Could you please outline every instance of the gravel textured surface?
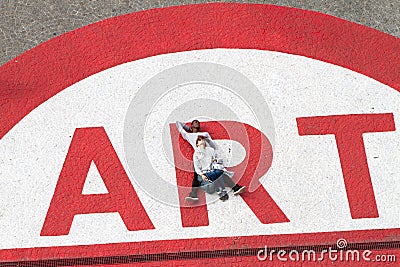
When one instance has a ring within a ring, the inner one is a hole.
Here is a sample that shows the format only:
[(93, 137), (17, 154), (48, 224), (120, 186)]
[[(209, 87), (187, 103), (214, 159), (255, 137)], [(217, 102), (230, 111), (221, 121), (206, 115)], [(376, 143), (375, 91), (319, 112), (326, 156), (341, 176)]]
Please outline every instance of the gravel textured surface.
[(0, 0), (1, 15), (0, 20), (0, 64), (3, 64), (22, 53), (54, 37), (77, 28), (108, 18), (119, 15), (154, 8), (177, 5), (213, 2), (232, 2), (273, 4), (317, 11), (328, 14), (371, 27), (398, 37), (400, 36), (400, 1), (382, 0), (364, 0), (350, 1), (342, 0), (326, 1), (286, 0), (264, 1), (200, 1), (196, 0), (166, 1), (152, 1), (105, 0), (99, 1), (85, 0), (65, 0), (61, 1), (55, 0)]

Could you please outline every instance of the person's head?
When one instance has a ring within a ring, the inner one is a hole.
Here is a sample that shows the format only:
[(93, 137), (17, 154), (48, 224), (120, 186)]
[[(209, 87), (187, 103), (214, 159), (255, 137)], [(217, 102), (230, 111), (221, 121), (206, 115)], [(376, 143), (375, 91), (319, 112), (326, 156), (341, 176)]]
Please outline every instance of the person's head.
[(191, 130), (194, 134), (195, 133), (200, 131), (200, 122), (197, 120), (193, 120), (191, 123)]
[(199, 135), (196, 140), (196, 146), (198, 147), (205, 148), (206, 145), (205, 138), (206, 137), (202, 136)]

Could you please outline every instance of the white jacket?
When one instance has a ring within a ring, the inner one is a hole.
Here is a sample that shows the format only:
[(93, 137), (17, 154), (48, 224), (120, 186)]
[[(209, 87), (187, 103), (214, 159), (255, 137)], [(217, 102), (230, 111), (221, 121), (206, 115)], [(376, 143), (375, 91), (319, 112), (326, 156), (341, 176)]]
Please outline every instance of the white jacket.
[(234, 172), (229, 171), (224, 167), (222, 163), (222, 159), (218, 158), (218, 157), (214, 149), (206, 146), (205, 149), (199, 148), (201, 147), (196, 147), (193, 156), (193, 160), (195, 172), (199, 175), (204, 174), (213, 170), (214, 169), (219, 169), (223, 171), (225, 176), (226, 174), (229, 178), (233, 178)]

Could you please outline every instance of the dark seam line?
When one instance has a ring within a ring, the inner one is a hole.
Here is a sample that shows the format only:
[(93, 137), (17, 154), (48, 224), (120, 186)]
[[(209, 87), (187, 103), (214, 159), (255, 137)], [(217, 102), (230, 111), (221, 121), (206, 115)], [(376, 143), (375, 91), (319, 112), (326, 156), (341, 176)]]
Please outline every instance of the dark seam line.
[[(11, 266), (26, 267), (30, 267), (37, 266), (42, 267), (65, 266), (86, 265), (86, 266), (102, 264), (122, 264), (157, 261), (180, 260), (212, 258), (224, 258), (240, 256), (257, 256), (257, 254), (260, 250), (269, 253), (273, 250), (275, 255), (280, 250), (290, 251), (293, 250), (300, 252), (307, 250), (312, 250), (316, 252), (322, 252), (323, 250), (334, 249), (339, 251), (336, 244), (330, 244), (326, 245), (292, 246), (277, 247), (245, 248), (218, 250), (194, 251), (186, 251), (166, 253), (126, 255), (118, 256), (89, 257), (83, 258), (51, 259), (44, 260), (26, 261), (0, 262), (1, 267)], [(354, 243), (349, 244), (341, 250), (372, 250), (395, 249), (400, 248), (400, 241), (393, 241), (389, 242)]]

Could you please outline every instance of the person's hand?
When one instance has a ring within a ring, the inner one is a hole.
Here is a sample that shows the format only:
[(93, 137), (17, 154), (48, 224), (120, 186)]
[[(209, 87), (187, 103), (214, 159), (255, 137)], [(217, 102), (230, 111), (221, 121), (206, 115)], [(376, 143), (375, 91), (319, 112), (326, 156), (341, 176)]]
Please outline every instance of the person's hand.
[(204, 181), (208, 180), (207, 175), (206, 177), (203, 173), (201, 176)]

